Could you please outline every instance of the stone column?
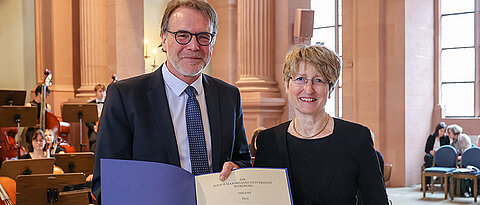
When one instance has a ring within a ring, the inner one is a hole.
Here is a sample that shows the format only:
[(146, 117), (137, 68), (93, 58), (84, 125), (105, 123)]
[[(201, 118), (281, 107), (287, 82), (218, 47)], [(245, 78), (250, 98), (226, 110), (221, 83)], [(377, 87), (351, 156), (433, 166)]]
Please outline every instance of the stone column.
[(107, 4), (106, 0), (79, 0), (80, 8), (80, 75), (81, 82), (76, 97), (83, 97), (94, 96), (93, 89), (96, 84), (100, 83), (104, 84), (110, 81), (109, 79), (111, 75), (108, 71), (107, 50)]
[(280, 90), (275, 79), (274, 64), (274, 4), (274, 0), (244, 0), (238, 2), (238, 32), (239, 58), (238, 63), (239, 67), (239, 79), (236, 83), (240, 90), (242, 98), (245, 126), (249, 142), (254, 129), (259, 126), (270, 127), (278, 124), (282, 121), (283, 108), (286, 103), (285, 99), (281, 98)]
[[(108, 68), (111, 73), (116, 73), (119, 80), (127, 78), (145, 73), (144, 44), (143, 45), (144, 33), (144, 0), (107, 0), (108, 20), (107, 25), (108, 54)], [(108, 75), (109, 83), (111, 80), (111, 74)], [(164, 62), (158, 61), (159, 64)], [(149, 52), (151, 54), (151, 46)]]
[[(229, 83), (234, 84), (238, 79), (238, 47), (237, 43), (238, 39), (238, 23), (237, 4), (237, 0), (216, 0), (214, 1), (209, 1), (216, 11), (218, 16), (218, 26), (214, 49), (212, 55), (212, 60), (210, 61), (211, 69), (211, 75), (223, 80)], [(207, 68), (204, 72), (208, 74)]]

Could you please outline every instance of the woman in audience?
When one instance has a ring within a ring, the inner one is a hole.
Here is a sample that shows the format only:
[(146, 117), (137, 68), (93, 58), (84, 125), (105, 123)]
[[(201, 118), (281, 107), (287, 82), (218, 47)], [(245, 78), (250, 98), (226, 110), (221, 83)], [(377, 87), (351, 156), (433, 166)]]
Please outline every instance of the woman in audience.
[[(431, 167), (433, 164), (433, 158), (436, 150), (441, 146), (450, 144), (450, 140), (449, 140), (448, 136), (445, 135), (447, 126), (444, 122), (440, 122), (436, 127), (434, 132), (428, 136), (425, 147), (424, 166), (426, 168)], [(427, 177), (426, 180), (426, 184), (429, 185), (430, 183), (431, 177)]]
[(425, 163), (424, 164), (425, 168), (431, 167), (433, 163), (433, 157), (435, 153), (436, 150), (441, 146), (450, 144), (450, 140), (449, 140), (448, 136), (445, 135), (447, 126), (444, 122), (440, 122), (436, 127), (434, 133), (430, 134), (428, 137), (425, 147), (425, 152), (426, 154), (424, 158)]
[(29, 142), (30, 142), (28, 147), (29, 151), (30, 152), (25, 155), (21, 156), (20, 159), (35, 159), (46, 158), (45, 146), (46, 144), (45, 135), (43, 131), (41, 130), (37, 130), (34, 134), (32, 138)]
[(298, 45), (287, 54), (283, 72), (286, 91), (289, 102), (293, 107), (295, 112), (295, 119), (258, 133), (257, 142), (257, 147), (255, 167), (270, 167), (287, 168), (293, 201), (294, 204), (355, 204), (357, 191), (358, 188), (362, 194), (363, 204), (388, 204), (385, 187), (369, 129), (361, 125), (329, 116), (325, 111), (325, 105), (338, 79), (341, 68), (341, 61), (337, 54), (323, 46), (315, 45), (311, 46), (303, 45)]
[(455, 147), (460, 156), (466, 149), (472, 147), (471, 139), (467, 134), (463, 133), (463, 128), (456, 124), (452, 124), (447, 127), (448, 136), (452, 139), (451, 145)]
[[(459, 163), (460, 161), (462, 156), (461, 156), (465, 150), (471, 147), (472, 147), (471, 139), (467, 134), (463, 133), (463, 128), (456, 124), (452, 124), (447, 127), (447, 131), (448, 135), (452, 141), (451, 145), (455, 147), (459, 155), (458, 157)], [(468, 197), (472, 195), (473, 186), (474, 186), (472, 181), (465, 183), (465, 181), (462, 181), (460, 187), (460, 193), (466, 197)]]

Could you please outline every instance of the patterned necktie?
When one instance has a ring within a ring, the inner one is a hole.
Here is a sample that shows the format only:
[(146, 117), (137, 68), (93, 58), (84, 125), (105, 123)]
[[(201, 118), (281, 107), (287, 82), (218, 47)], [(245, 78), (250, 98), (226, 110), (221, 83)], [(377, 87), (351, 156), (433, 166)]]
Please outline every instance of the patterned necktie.
[(185, 113), (189, 146), (190, 150), (190, 154), (192, 173), (195, 175), (208, 173), (210, 172), (204, 132), (201, 113), (200, 107), (198, 102), (195, 96), (195, 90), (193, 86), (188, 86), (185, 90), (185, 92), (188, 96)]

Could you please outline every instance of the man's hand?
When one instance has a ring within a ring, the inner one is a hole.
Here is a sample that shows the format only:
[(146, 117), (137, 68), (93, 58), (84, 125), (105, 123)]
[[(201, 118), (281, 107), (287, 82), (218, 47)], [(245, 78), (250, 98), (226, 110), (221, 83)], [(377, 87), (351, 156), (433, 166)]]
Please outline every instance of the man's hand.
[(224, 164), (221, 172), (219, 178), (222, 182), (226, 180), (229, 176), (232, 170), (240, 168), (239, 167), (239, 166), (232, 162), (225, 162)]
[(434, 150), (430, 150), (430, 153), (433, 157), (435, 153)]

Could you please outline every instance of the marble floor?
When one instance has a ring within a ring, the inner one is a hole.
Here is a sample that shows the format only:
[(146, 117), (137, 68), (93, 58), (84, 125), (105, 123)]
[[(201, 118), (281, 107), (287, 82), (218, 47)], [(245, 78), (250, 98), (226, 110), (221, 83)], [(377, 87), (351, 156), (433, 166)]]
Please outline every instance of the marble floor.
[(454, 200), (449, 199), (445, 200), (443, 191), (437, 186), (433, 195), (430, 191), (426, 193), (426, 197), (427, 198), (423, 199), (423, 194), (420, 190), (420, 185), (413, 185), (415, 186), (396, 188), (387, 188), (387, 193), (393, 205), (412, 205), (435, 204), (480, 204), (480, 195), (477, 199), (477, 203), (474, 203), (473, 197), (455, 197)]

